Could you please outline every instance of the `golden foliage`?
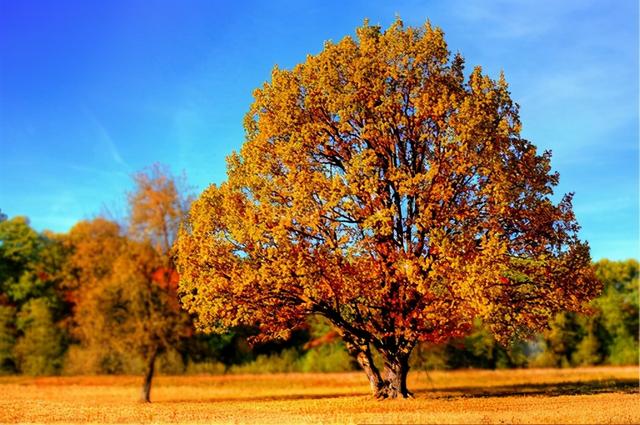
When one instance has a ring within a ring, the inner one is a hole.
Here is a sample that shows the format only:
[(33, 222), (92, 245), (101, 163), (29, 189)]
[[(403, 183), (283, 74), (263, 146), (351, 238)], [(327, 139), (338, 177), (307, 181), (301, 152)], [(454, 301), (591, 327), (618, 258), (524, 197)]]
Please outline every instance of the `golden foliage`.
[(133, 177), (135, 184), (135, 190), (128, 194), (129, 208), (129, 234), (140, 240), (145, 240), (153, 244), (156, 251), (168, 258), (180, 224), (191, 201), (186, 184), (186, 179), (184, 175), (177, 177), (172, 175), (168, 167), (156, 163), (147, 169), (137, 173)]

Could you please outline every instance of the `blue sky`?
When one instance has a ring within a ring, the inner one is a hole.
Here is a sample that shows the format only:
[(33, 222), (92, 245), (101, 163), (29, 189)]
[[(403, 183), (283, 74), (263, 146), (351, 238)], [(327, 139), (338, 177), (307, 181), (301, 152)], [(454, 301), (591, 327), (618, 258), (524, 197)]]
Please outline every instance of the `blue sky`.
[(242, 118), (252, 100), (251, 92), (269, 78), (272, 66), (290, 67), (322, 49), (324, 40), (337, 40), (350, 33), (366, 19), (387, 27), (399, 14), (407, 25), (422, 25), (427, 18), (444, 30), (451, 50), (462, 52), (469, 67), (479, 65), (494, 78), (503, 69), (515, 100), (520, 104), (524, 135), (542, 149), (553, 149), (553, 167), (562, 174), (558, 192), (576, 191), (574, 206), (582, 228), (581, 237), (590, 241), (593, 259), (638, 257), (638, 9), (636, 0), (524, 1), (266, 1), (262, 2), (138, 0), (116, 1), (64, 1), (0, 0), (0, 207), (8, 216), (27, 215), (36, 229), (68, 230), (76, 221), (93, 216), (106, 206), (117, 215), (125, 212), (124, 193), (131, 188), (130, 174), (155, 162), (167, 163), (176, 174), (184, 170), (196, 191), (225, 178), (225, 157), (243, 143)]

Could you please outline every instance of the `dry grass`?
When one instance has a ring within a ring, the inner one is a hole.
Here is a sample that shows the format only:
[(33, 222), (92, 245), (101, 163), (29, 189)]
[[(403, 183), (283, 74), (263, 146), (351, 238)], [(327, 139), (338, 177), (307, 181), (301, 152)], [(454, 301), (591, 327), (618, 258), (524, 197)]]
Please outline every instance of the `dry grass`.
[(152, 393), (153, 404), (147, 405), (136, 402), (140, 377), (62, 377), (40, 378), (10, 377), (0, 378), (0, 422), (63, 423), (249, 423), (272, 424), (299, 423), (640, 423), (640, 399), (637, 367), (608, 367), (565, 370), (467, 371), (420, 373), (410, 373), (410, 387), (417, 394), (414, 400), (374, 401), (368, 395), (368, 387), (363, 374), (296, 374), (158, 377)]

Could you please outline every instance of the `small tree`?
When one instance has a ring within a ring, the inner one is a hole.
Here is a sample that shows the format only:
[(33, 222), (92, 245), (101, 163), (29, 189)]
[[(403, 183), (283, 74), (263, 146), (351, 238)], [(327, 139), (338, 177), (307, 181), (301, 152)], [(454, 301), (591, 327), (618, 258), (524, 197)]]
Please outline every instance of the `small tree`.
[(121, 310), (121, 314), (111, 314), (107, 316), (111, 320), (108, 324), (113, 331), (109, 333), (119, 341), (121, 348), (138, 354), (144, 359), (145, 369), (140, 401), (149, 402), (151, 387), (158, 355), (173, 347), (178, 346), (182, 339), (190, 335), (192, 330), (188, 316), (180, 307), (177, 294), (177, 275), (173, 269), (167, 269), (165, 259), (155, 251), (151, 245), (129, 240), (125, 252), (117, 258), (114, 264), (114, 272), (107, 283), (111, 313)]
[(181, 308), (177, 297), (178, 277), (175, 267), (172, 250), (181, 222), (186, 215), (191, 201), (184, 176), (178, 177), (173, 176), (167, 167), (155, 163), (148, 170), (134, 174), (135, 190), (128, 194), (129, 208), (129, 236), (138, 244), (131, 244), (128, 257), (116, 267), (125, 282), (137, 282), (136, 289), (129, 293), (133, 308), (132, 312), (139, 325), (132, 334), (137, 348), (147, 360), (147, 365), (141, 397), (143, 401), (150, 402), (150, 392), (156, 358), (158, 354), (175, 345), (183, 338), (191, 334), (191, 327), (189, 318)]
[(187, 210), (189, 199), (182, 190), (181, 181), (160, 165), (154, 165), (149, 169), (134, 175), (135, 188), (128, 196), (130, 211), (126, 229), (121, 229), (119, 225), (101, 218), (76, 225), (69, 235), (71, 254), (67, 269), (69, 294), (76, 304), (75, 310), (76, 334), (86, 347), (106, 347), (108, 352), (124, 355), (136, 354), (144, 359), (145, 371), (141, 395), (141, 401), (150, 402), (150, 392), (158, 355), (180, 343), (183, 338), (191, 334), (192, 328), (188, 315), (181, 309), (177, 294), (178, 279), (171, 251), (180, 221)]
[[(219, 186), (211, 185), (194, 204), (177, 244), (183, 303), (205, 331), (221, 332), (235, 325), (258, 324), (264, 338), (282, 337), (312, 313), (326, 317), (338, 329), (349, 350), (363, 368), (377, 397), (409, 397), (406, 382), (409, 354), (418, 341), (441, 341), (468, 333), (475, 318), (481, 318), (502, 341), (523, 330), (540, 328), (560, 309), (576, 310), (598, 291), (591, 269), (588, 245), (580, 241), (569, 194), (555, 204), (551, 198), (559, 174), (551, 172), (549, 152), (538, 154), (534, 145), (520, 137), (518, 107), (512, 102), (503, 76), (496, 82), (475, 68), (465, 80), (461, 55), (450, 56), (441, 30), (427, 23), (423, 28), (405, 28), (399, 19), (386, 31), (367, 24), (356, 30), (357, 39), (347, 37), (335, 44), (326, 42), (324, 50), (289, 71), (274, 68), (270, 82), (254, 92), (255, 100), (245, 119), (246, 141), (241, 151), (228, 158), (228, 180)], [(380, 352), (384, 361), (382, 374), (372, 360), (372, 347)]]

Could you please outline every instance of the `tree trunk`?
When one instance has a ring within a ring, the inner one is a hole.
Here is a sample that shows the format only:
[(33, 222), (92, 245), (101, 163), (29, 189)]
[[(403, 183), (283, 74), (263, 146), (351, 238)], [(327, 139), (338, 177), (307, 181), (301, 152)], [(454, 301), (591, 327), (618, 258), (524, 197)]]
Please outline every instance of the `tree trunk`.
[(346, 347), (351, 356), (355, 358), (358, 363), (365, 373), (369, 381), (372, 393), (376, 397), (383, 386), (383, 382), (379, 371), (373, 361), (369, 344), (364, 341), (349, 336), (343, 335)]
[(364, 340), (345, 333), (342, 336), (347, 349), (351, 356), (355, 358), (365, 373), (369, 381), (372, 393), (376, 399), (397, 398), (413, 398), (413, 394), (408, 390), (406, 382), (409, 369), (409, 357), (413, 347), (403, 349), (391, 350), (381, 350), (384, 360), (384, 375), (383, 378), (373, 361), (369, 343)]
[(384, 373), (385, 385), (381, 393), (382, 398), (412, 398), (413, 394), (409, 391), (408, 391), (406, 382), (409, 369), (408, 359), (408, 355), (396, 355), (385, 357), (384, 364)]
[(145, 374), (142, 390), (141, 397), (141, 401), (148, 403), (150, 402), (150, 394), (153, 376), (154, 375), (155, 363), (158, 352), (158, 348), (154, 348), (148, 360), (146, 373)]

